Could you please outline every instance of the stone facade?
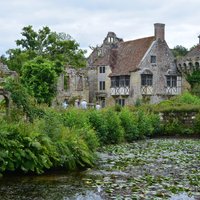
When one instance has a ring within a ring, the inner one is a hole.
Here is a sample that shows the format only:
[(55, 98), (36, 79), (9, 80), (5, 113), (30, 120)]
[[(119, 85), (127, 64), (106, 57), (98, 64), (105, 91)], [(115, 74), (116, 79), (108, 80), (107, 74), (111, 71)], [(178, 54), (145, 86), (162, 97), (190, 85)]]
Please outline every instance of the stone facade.
[(200, 36), (198, 36), (199, 38), (199, 42), (192, 50), (187, 53), (187, 55), (177, 60), (177, 65), (178, 69), (181, 73), (183, 78), (182, 90), (184, 91), (186, 90), (190, 90), (190, 86), (188, 82), (186, 80), (186, 75), (192, 73), (194, 71), (199, 70), (200, 72)]
[(1, 100), (5, 99), (6, 109), (6, 114), (9, 115), (10, 105), (10, 92), (6, 91), (3, 86), (4, 82), (5, 82), (5, 78), (8, 77), (17, 78), (18, 76), (16, 72), (14, 71), (9, 70), (7, 66), (0, 62), (0, 100)]
[(64, 73), (61, 74), (58, 81), (57, 88), (57, 94), (56, 98), (54, 102), (54, 105), (57, 104), (61, 105), (63, 103), (62, 102), (66, 101), (71, 104), (74, 104), (74, 102), (76, 99), (80, 101), (84, 99), (89, 100), (89, 93), (88, 74), (88, 70), (86, 69), (76, 69), (68, 67), (66, 67)]
[[(97, 84), (92, 84), (94, 88), (90, 88), (89, 94), (92, 94), (93, 100), (103, 101), (107, 105), (114, 105), (116, 102), (122, 105), (129, 104), (134, 104), (137, 99), (143, 99), (147, 100), (151, 103), (156, 103), (175, 95), (181, 94), (182, 81), (181, 76), (177, 69), (175, 60), (165, 40), (165, 25), (157, 23), (154, 26), (155, 35), (153, 36), (125, 42), (116, 36), (116, 34), (109, 32), (104, 40), (102, 45), (95, 47), (88, 59), (88, 67), (89, 71), (93, 71), (93, 80)], [(105, 82), (105, 88), (102, 90), (101, 82)], [(99, 73), (104, 66), (106, 70), (104, 73)]]
[[(62, 102), (65, 99), (69, 100), (72, 98), (86, 99), (90, 103), (95, 103), (98, 101), (102, 107), (109, 105), (114, 105), (117, 103), (121, 105), (130, 105), (135, 103), (138, 99), (142, 99), (151, 103), (156, 103), (182, 93), (183, 86), (186, 88), (184, 78), (177, 68), (175, 59), (165, 40), (165, 24), (156, 23), (154, 26), (154, 36), (152, 36), (124, 42), (122, 39), (117, 37), (115, 33), (109, 31), (102, 44), (95, 47), (91, 47), (93, 51), (87, 59), (87, 66), (85, 69), (77, 70), (67, 67), (65, 75), (61, 75), (58, 87), (58, 95), (57, 99)], [(65, 76), (67, 76), (68, 84), (68, 88), (65, 90), (64, 83)]]

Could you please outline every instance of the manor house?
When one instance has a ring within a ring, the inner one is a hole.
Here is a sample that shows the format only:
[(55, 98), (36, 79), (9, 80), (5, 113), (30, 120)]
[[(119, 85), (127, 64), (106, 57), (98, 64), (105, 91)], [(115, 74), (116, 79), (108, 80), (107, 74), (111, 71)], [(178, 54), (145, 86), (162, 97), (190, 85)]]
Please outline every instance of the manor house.
[(121, 105), (133, 105), (139, 98), (150, 103), (157, 103), (170, 97), (176, 95), (181, 94), (182, 90), (182, 77), (176, 65), (175, 59), (165, 40), (165, 24), (157, 23), (154, 26), (154, 35), (147, 37), (129, 41), (124, 41), (113, 32), (109, 32), (103, 41), (101, 45), (95, 47), (87, 60), (87, 65), (86, 69), (79, 70), (79, 72), (67, 69), (71, 73), (65, 73), (68, 77), (68, 82), (69, 88), (65, 90), (64, 87), (64, 81), (60, 81), (60, 91), (66, 91), (59, 94), (65, 94), (61, 97), (67, 99), (72, 98), (72, 94), (76, 94), (77, 97), (86, 99), (90, 103), (100, 102), (101, 106), (113, 105), (117, 103)]

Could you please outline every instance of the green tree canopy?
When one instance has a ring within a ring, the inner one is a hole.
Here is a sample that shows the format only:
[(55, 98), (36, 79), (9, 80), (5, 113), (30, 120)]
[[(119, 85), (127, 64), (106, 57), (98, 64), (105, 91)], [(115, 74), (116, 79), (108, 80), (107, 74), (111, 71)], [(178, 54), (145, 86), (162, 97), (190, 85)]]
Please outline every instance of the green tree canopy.
[(22, 29), (22, 39), (16, 40), (16, 44), (18, 48), (14, 49), (9, 49), (7, 52), (8, 57), (6, 63), (10, 69), (14, 70), (21, 74), (21, 68), (24, 63), (38, 56), (42, 56), (42, 57), (51, 61), (55, 61), (59, 62), (63, 65), (66, 65), (76, 67), (81, 67), (85, 66), (86, 62), (84, 55), (85, 51), (81, 50), (78, 43), (70, 36), (63, 33), (58, 33), (51, 31), (49, 27), (44, 27), (38, 31), (38, 32), (34, 30), (32, 26), (27, 26)]
[(199, 96), (200, 96), (200, 71), (198, 70), (193, 71), (191, 74), (187, 74), (186, 78), (189, 83), (191, 86), (191, 92), (196, 95)]
[(45, 103), (49, 105), (51, 104), (52, 100), (55, 96), (56, 94), (56, 90), (58, 74), (57, 72), (58, 64), (54, 62), (48, 60), (41, 57), (37, 57), (31, 61), (27, 61), (23, 66), (21, 72), (22, 70), (21, 80), (23, 85), (28, 89), (29, 93), (33, 96), (34, 96), (38, 103)]
[(188, 52), (187, 48), (184, 47), (180, 45), (176, 45), (178, 46), (175, 46), (172, 50), (173, 55), (177, 58), (185, 56)]

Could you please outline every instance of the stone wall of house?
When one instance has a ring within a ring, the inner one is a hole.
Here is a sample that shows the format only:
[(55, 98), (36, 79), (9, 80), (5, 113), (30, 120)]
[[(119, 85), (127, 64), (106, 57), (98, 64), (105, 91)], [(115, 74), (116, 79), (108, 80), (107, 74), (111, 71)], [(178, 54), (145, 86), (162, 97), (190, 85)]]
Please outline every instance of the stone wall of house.
[(92, 103), (96, 101), (96, 93), (98, 90), (98, 83), (97, 68), (95, 67), (91, 68), (88, 68), (88, 81), (89, 89), (88, 87), (89, 93), (88, 102)]
[[(149, 50), (146, 54), (144, 58), (141, 62), (139, 66), (140, 69), (138, 74), (133, 75), (132, 81), (134, 81), (132, 83), (134, 87), (134, 99), (139, 98), (137, 97), (142, 98), (141, 90), (140, 89), (141, 85), (140, 76), (145, 70), (150, 70), (153, 75), (153, 90), (152, 95), (148, 96), (150, 97), (150, 103), (156, 103), (166, 98), (166, 77), (164, 76), (171, 74), (177, 75), (177, 71), (173, 56), (166, 42), (158, 39), (152, 43), (152, 45)], [(156, 56), (156, 63), (151, 63), (151, 56)], [(181, 87), (179, 92), (177, 93), (181, 93)]]
[(86, 101), (89, 101), (89, 91), (88, 76), (88, 72), (86, 68), (82, 69), (66, 68), (64, 73), (61, 74), (58, 81), (57, 88), (57, 94), (54, 104), (58, 104), (60, 105), (65, 99), (69, 101), (74, 98), (76, 98), (80, 100), (82, 99), (86, 99)]
[[(98, 87), (96, 95), (96, 99), (100, 104), (102, 106), (112, 105), (112, 101), (110, 101), (109, 97), (111, 96), (110, 93), (111, 80), (109, 76), (110, 72), (111, 74), (111, 70), (110, 66), (104, 66), (105, 68), (105, 73), (100, 73), (100, 67), (101, 67), (103, 66), (98, 66), (97, 70), (98, 82)], [(105, 81), (105, 90), (100, 90), (100, 81)]]

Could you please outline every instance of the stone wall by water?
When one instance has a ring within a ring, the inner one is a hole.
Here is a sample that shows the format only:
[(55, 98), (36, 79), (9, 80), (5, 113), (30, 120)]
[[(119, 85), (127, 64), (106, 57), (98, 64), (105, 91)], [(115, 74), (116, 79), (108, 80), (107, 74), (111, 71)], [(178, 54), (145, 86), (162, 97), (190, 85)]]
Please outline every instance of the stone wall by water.
[(175, 111), (171, 112), (164, 112), (159, 114), (160, 116), (160, 118), (163, 123), (167, 123), (173, 121), (171, 120), (176, 119), (184, 125), (184, 126), (189, 127), (193, 126), (194, 124), (195, 119), (197, 114), (198, 114), (198, 111), (186, 111), (182, 112), (178, 111)]

